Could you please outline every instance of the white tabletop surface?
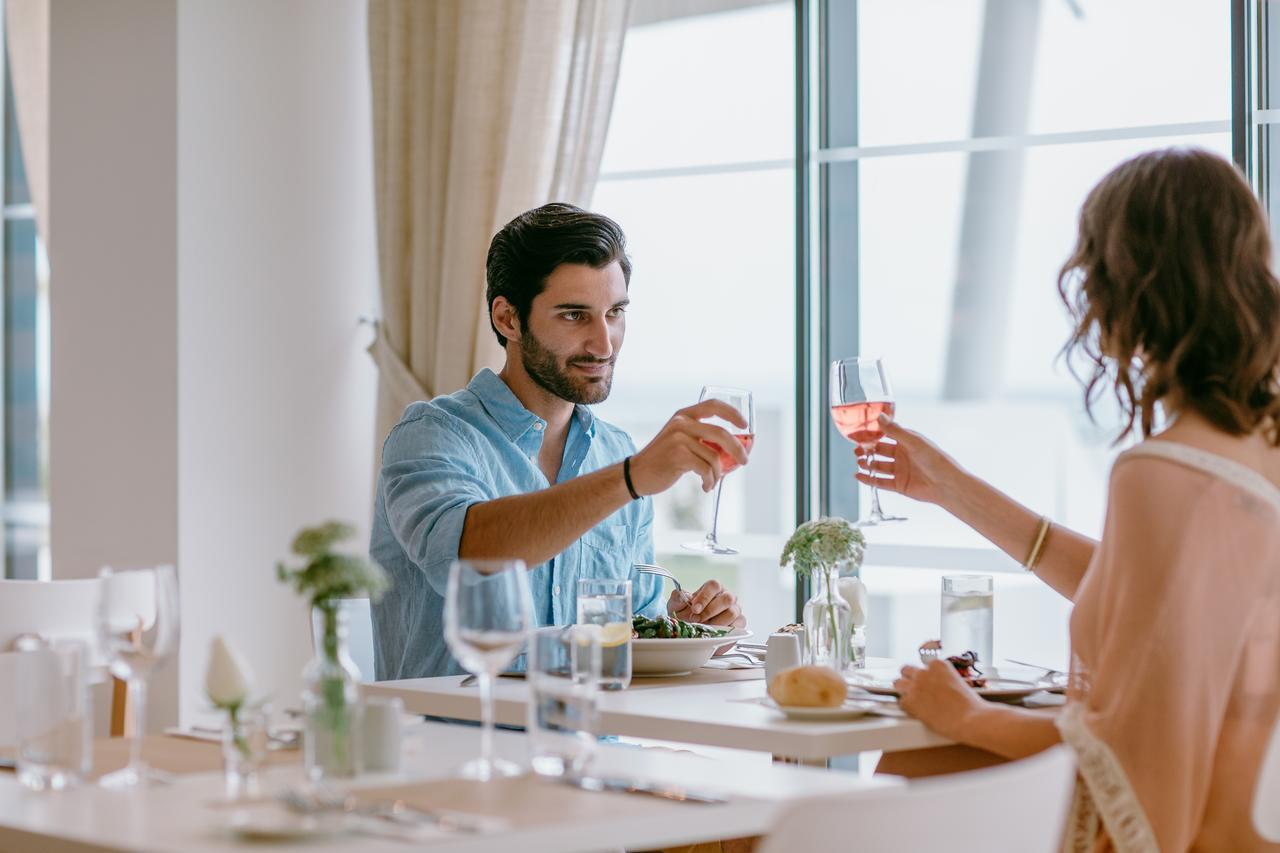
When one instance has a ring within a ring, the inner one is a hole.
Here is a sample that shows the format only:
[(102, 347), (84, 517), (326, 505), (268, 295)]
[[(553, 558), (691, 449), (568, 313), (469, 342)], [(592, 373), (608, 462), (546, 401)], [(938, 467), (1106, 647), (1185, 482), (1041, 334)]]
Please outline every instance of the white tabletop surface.
[[(713, 759), (665, 750), (602, 745), (592, 771), (654, 782), (673, 782), (725, 792), (731, 799), (721, 806), (655, 801), (663, 811), (661, 820), (620, 819), (603, 809), (598, 817), (480, 836), (439, 836), (412, 844), (351, 834), (300, 843), (270, 844), (271, 851), (314, 850), (402, 851), (416, 847), (444, 853), (516, 849), (524, 853), (569, 853), (630, 847), (645, 849), (765, 833), (789, 800), (848, 792), (853, 796), (899, 783), (892, 779), (863, 780), (851, 774), (834, 774), (811, 769)], [(220, 801), (223, 782), (220, 774), (185, 775), (174, 784), (124, 793), (91, 786), (56, 793), (27, 791), (10, 774), (0, 774), (0, 850), (85, 851), (229, 851), (251, 846), (235, 840), (226, 827), (233, 809)], [(479, 736), (476, 728), (423, 722), (413, 727), (406, 739), (406, 770), (402, 774), (368, 777), (363, 783), (381, 786), (411, 779), (447, 778), (458, 765), (477, 753)], [(497, 732), (498, 753), (523, 764), (527, 739), (518, 733)], [(271, 768), (263, 786), (268, 793), (301, 780), (300, 765)]]
[[(953, 743), (910, 718), (872, 716), (833, 722), (795, 722), (758, 702), (767, 695), (765, 681), (761, 680), (705, 685), (640, 688), (600, 694), (601, 731), (606, 734), (766, 752), (778, 757), (810, 762), (866, 751), (891, 751), (943, 746)], [(479, 698), (476, 686), (461, 687), (462, 676), (430, 678), (369, 683), (361, 686), (367, 695), (401, 697), (408, 712), (459, 719), (478, 720)], [(524, 680), (501, 677), (495, 680), (495, 713), (498, 724), (525, 726), (529, 692)]]

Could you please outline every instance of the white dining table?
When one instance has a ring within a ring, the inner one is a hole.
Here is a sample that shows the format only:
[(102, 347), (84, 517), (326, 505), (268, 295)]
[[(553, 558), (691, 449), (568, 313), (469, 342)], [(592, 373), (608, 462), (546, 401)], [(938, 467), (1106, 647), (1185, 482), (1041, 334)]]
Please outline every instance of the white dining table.
[[(762, 670), (759, 679), (715, 684), (647, 687), (637, 678), (630, 689), (600, 693), (598, 706), (601, 733), (610, 735), (770, 753), (778, 761), (823, 766), (832, 758), (868, 751), (898, 751), (951, 745), (954, 741), (935, 733), (916, 720), (901, 716), (866, 716), (845, 720), (816, 722), (791, 720), (761, 702), (767, 695)], [(399, 697), (409, 712), (439, 717), (475, 721), (481, 717), (478, 688), (463, 685), (463, 676), (440, 677), (366, 683), (361, 688), (367, 696)], [(497, 678), (494, 685), (495, 717), (498, 724), (521, 726), (526, 725), (530, 692), (523, 679)], [(881, 668), (894, 665), (890, 659), (872, 659), (871, 665)]]
[[(592, 766), (592, 773), (720, 792), (728, 802), (710, 805), (678, 802), (628, 794), (583, 794), (601, 800), (571, 817), (545, 814), (536, 826), (503, 829), (482, 835), (439, 834), (412, 842), (353, 833), (305, 841), (270, 844), (273, 851), (401, 851), (415, 847), (441, 853), (468, 853), (517, 849), (524, 853), (567, 853), (623, 849), (648, 849), (766, 833), (787, 805), (805, 798), (842, 794), (855, 798), (903, 783), (895, 778), (862, 779), (857, 776), (755, 762), (748, 764), (661, 749), (604, 744), (599, 747)], [(242, 850), (250, 846), (228, 829), (237, 808), (223, 801), (223, 780), (219, 772), (180, 776), (174, 783), (131, 791), (114, 791), (91, 785), (60, 792), (36, 792), (25, 789), (11, 774), (0, 774), (0, 850), (83, 851), (185, 851), (203, 853)], [(457, 766), (478, 753), (480, 732), (474, 727), (422, 722), (409, 727), (402, 772), (364, 777), (359, 785), (375, 787), (449, 778)], [(302, 767), (296, 763), (269, 768), (264, 777), (265, 802), (255, 808), (278, 808), (269, 801), (272, 792), (302, 782)], [(527, 737), (521, 733), (498, 731), (494, 740), (498, 754), (512, 761), (525, 762)], [(530, 784), (559, 785), (531, 780)]]

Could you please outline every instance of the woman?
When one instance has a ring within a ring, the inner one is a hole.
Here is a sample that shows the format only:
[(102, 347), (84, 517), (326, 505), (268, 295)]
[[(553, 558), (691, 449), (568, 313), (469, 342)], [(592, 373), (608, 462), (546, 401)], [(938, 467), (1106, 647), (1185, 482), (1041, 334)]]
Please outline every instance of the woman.
[(1104, 532), (1098, 543), (1049, 522), (971, 475), (923, 437), (888, 421), (874, 461), (860, 456), (858, 479), (948, 509), (1076, 603), (1071, 620), (1072, 676), (1067, 705), (1059, 717), (981, 701), (946, 663), (904, 668), (898, 683), (903, 708), (943, 735), (1012, 760), (1066, 740), (1078, 755), (1079, 775), (1065, 850), (1278, 850), (1258, 837), (1249, 815), (1260, 763), (1280, 708), (1280, 286), (1269, 268), (1271, 249), (1264, 213), (1242, 177), (1228, 162), (1201, 150), (1173, 149), (1140, 155), (1116, 168), (1090, 193), (1081, 212), (1078, 245), (1062, 271), (1058, 287), (1077, 324), (1066, 350), (1086, 353), (1092, 364), (1085, 395), (1087, 409), (1101, 390), (1110, 389), (1129, 420), (1120, 437), (1139, 430), (1144, 441), (1121, 455), (1112, 470)]

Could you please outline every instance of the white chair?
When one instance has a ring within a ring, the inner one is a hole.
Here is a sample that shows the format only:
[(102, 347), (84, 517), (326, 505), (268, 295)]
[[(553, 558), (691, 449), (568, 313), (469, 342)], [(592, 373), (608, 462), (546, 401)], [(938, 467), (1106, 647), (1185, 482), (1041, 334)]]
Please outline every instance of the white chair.
[(1264, 756), (1256, 788), (1252, 809), (1253, 822), (1258, 833), (1263, 839), (1272, 842), (1280, 842), (1280, 719), (1278, 719), (1272, 733), (1269, 745)]
[(912, 853), (987, 853), (991, 851), (1019, 851), (1025, 853), (1059, 851), (1075, 778), (1074, 756), (1066, 746), (1057, 746), (1030, 758), (997, 767), (920, 780), (903, 787), (872, 791), (860, 795), (807, 800), (786, 811), (757, 853), (841, 851)]
[[(106, 678), (104, 663), (98, 655), (96, 621), (100, 592), (99, 578), (42, 581), (0, 579), (0, 674), (0, 696), (13, 695), (16, 655), (13, 651), (15, 640), (24, 635), (34, 635), (48, 640), (69, 639), (81, 640), (88, 644), (91, 681), (99, 683)], [(124, 735), (129, 727), (126, 691), (123, 682), (113, 679), (109, 731), (112, 736)], [(124, 604), (131, 613), (148, 612), (154, 606), (149, 597), (154, 595), (151, 584), (142, 582), (146, 572), (138, 572), (138, 592)], [(14, 703), (0, 701), (0, 738), (7, 731), (11, 741), (14, 724)]]
[[(339, 600), (339, 610), (346, 613), (348, 633), (348, 655), (359, 670), (361, 682), (370, 682), (375, 680), (374, 641), (370, 602), (368, 598), (354, 598)], [(312, 638), (313, 652), (320, 648), (323, 625), (317, 611), (312, 611)]]

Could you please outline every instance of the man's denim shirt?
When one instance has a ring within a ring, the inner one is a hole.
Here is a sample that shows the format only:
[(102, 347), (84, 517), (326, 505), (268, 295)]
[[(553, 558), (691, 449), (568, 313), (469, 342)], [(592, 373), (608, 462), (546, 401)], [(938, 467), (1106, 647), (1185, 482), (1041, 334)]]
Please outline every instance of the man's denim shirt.
[[(369, 555), (389, 572), (393, 587), (373, 608), (376, 672), (378, 680), (458, 674), (462, 671), (449, 653), (443, 635), (443, 604), (450, 565), (457, 557), (465, 516), (472, 504), (544, 489), (549, 485), (537, 462), (546, 422), (529, 412), (496, 374), (485, 368), (461, 391), (410, 405), (383, 445)], [(659, 612), (660, 578), (630, 573), (633, 563), (653, 563), (652, 501), (648, 497), (629, 503), (590, 530), (558, 556), (529, 573), (536, 621), (542, 626), (574, 623), (577, 581), (582, 577), (632, 577), (634, 612), (655, 615)], [(615, 463), (636, 451), (627, 433), (594, 417), (589, 408), (579, 405), (570, 425), (557, 484)]]

